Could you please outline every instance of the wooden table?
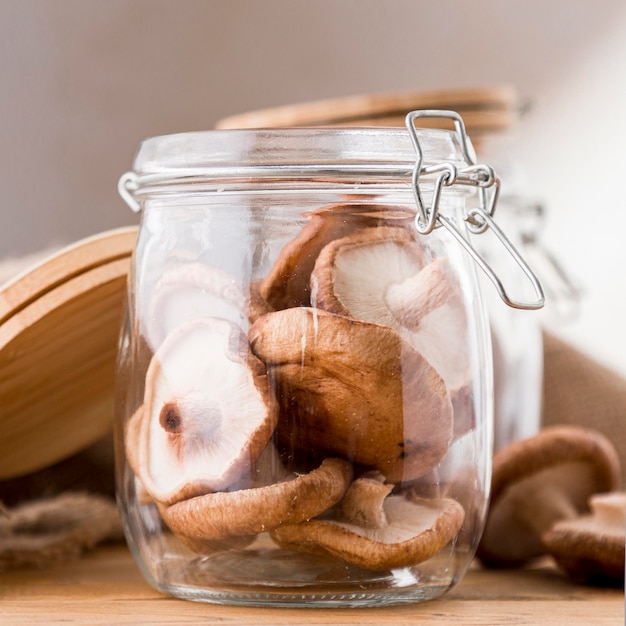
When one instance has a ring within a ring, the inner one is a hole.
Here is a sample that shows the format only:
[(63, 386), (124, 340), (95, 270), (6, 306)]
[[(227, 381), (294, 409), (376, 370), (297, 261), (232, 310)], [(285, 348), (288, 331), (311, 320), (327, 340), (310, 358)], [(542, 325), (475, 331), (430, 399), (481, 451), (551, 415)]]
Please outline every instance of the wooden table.
[(24, 569), (0, 575), (0, 624), (9, 626), (45, 624), (129, 624), (278, 625), (337, 625), (350, 624), (369, 625), (430, 624), (462, 626), (578, 625), (595, 626), (624, 624), (624, 590), (587, 587), (571, 583), (547, 561), (530, 569), (505, 572), (485, 571), (475, 566), (458, 586), (440, 599), (421, 604), (375, 609), (296, 609), (242, 608), (197, 603), (171, 598), (154, 590), (144, 581), (125, 546), (101, 547), (80, 559), (43, 570)]

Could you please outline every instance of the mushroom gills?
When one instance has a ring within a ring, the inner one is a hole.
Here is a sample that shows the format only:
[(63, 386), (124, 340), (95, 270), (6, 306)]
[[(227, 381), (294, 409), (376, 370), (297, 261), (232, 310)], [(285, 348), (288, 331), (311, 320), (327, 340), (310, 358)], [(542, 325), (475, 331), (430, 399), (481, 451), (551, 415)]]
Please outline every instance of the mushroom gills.
[(251, 466), (267, 446), (276, 424), (275, 410), (268, 392), (264, 365), (249, 352), (247, 339), (240, 329), (223, 319), (208, 318), (183, 325), (170, 334), (155, 355), (148, 369), (143, 414), (136, 417), (141, 422), (128, 430), (127, 446), (135, 447), (128, 452), (129, 460), (145, 488), (156, 501), (168, 503), (181, 499), (226, 488), (248, 474)]
[(349, 234), (364, 228), (387, 224), (403, 224), (405, 229), (413, 222), (414, 212), (405, 208), (371, 204), (340, 204), (321, 208), (304, 215), (308, 220), (295, 238), (287, 243), (281, 251), (270, 273), (260, 284), (260, 295), (276, 310), (298, 306), (311, 306), (311, 288), (310, 279), (317, 257), (326, 245)]
[(238, 326), (245, 326), (250, 298), (244, 294), (242, 282), (221, 269), (197, 263), (186, 263), (167, 271), (158, 282), (150, 298), (148, 315), (144, 318), (144, 332), (152, 349), (156, 351), (166, 337), (175, 329), (189, 322), (208, 317), (225, 319)]
[(405, 228), (383, 227), (362, 230), (328, 244), (320, 253), (311, 276), (312, 305), (331, 312), (374, 323), (386, 325), (394, 329), (435, 367), (451, 390), (466, 382), (469, 370), (467, 343), (467, 321), (460, 290), (449, 275), (448, 260), (444, 258), (429, 260), (427, 252)]

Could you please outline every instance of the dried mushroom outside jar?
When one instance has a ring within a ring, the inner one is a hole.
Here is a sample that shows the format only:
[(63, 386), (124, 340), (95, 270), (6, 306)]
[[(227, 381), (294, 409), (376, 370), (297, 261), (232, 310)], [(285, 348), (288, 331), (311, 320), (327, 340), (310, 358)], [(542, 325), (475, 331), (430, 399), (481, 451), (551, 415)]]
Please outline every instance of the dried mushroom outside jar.
[[(451, 131), (386, 129), (288, 129), (265, 131), (212, 131), (151, 138), (141, 144), (132, 171), (121, 179), (120, 192), (142, 219), (129, 287), (127, 322), (122, 332), (118, 379), (118, 491), (127, 537), (142, 571), (154, 586), (173, 595), (209, 602), (282, 606), (363, 606), (409, 602), (438, 597), (463, 577), (483, 527), (490, 476), (492, 392), (489, 332), (473, 260), (451, 231), (466, 237), (468, 211), (474, 211), (475, 188), (488, 188), (483, 172), (467, 161), (465, 137)], [(430, 203), (446, 227), (419, 232), (429, 214), (416, 205), (416, 198)], [(459, 184), (440, 173), (458, 172)]]

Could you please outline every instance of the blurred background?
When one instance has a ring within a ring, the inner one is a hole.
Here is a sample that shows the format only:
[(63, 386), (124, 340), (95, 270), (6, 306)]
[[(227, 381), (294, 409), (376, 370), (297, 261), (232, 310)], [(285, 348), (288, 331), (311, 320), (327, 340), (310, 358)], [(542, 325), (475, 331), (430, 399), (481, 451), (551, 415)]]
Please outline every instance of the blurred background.
[(474, 0), (468, 3), (457, 0), (184, 0), (0, 0), (0, 258), (23, 256), (138, 220), (116, 194), (118, 177), (130, 167), (139, 141), (153, 135), (211, 128), (220, 118), (253, 109), (356, 94), (458, 88), (506, 83), (514, 86), (528, 107), (511, 149), (526, 173), (528, 191), (548, 209), (542, 239), (582, 289), (581, 309), (573, 320), (547, 316), (545, 323), (556, 333), (615, 370), (626, 374), (626, 206), (624, 188), (626, 133), (626, 2), (622, 0)]

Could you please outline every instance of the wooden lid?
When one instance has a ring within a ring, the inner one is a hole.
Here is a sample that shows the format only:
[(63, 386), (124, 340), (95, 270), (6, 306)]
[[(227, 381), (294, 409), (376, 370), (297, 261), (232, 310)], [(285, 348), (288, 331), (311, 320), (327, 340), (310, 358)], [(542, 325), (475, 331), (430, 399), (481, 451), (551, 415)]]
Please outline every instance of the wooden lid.
[(424, 92), (420, 91), (362, 95), (316, 101), (259, 110), (226, 117), (216, 122), (216, 129), (286, 127), (295, 126), (376, 126), (387, 125), (404, 126), (404, 116), (411, 110), (426, 109), (455, 110), (463, 116), (468, 132), (480, 130), (486, 132), (505, 129), (515, 121), (519, 113), (519, 102), (516, 92), (510, 85)]
[(137, 236), (137, 227), (127, 227), (106, 231), (83, 239), (56, 252), (0, 286), (0, 324), (46, 292), (75, 276), (104, 263), (129, 256), (132, 252)]
[(0, 288), (0, 401), (3, 407), (3, 427), (0, 431), (0, 480), (16, 477), (46, 467), (71, 455), (95, 442), (111, 429), (113, 421), (117, 348), (125, 300), (126, 282), (137, 233), (136, 227), (108, 232), (82, 241), (59, 252)]

